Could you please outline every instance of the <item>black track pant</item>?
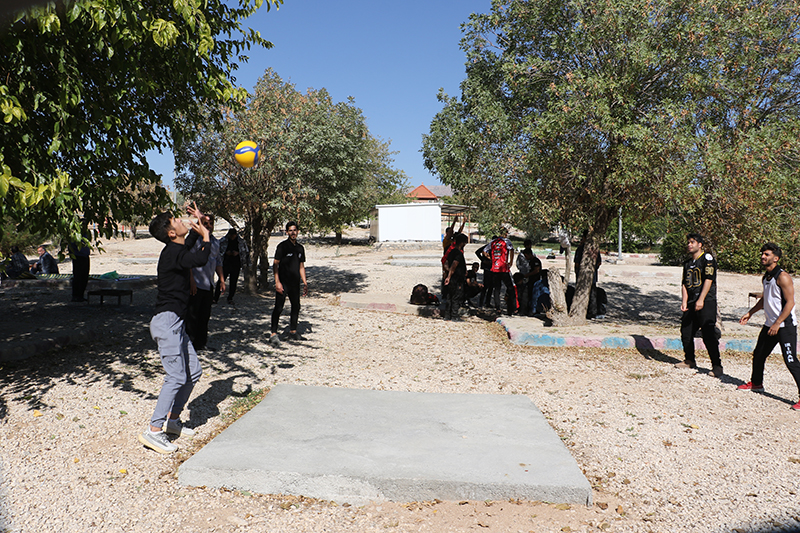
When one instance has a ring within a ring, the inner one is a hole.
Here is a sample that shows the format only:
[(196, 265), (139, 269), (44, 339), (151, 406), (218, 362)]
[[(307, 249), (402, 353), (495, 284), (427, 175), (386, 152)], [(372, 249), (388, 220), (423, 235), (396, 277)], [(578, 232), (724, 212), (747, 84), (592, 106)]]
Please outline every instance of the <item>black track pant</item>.
[(761, 329), (753, 355), (753, 365), (751, 378), (751, 382), (756, 385), (763, 385), (763, 378), (765, 363), (767, 358), (777, 344), (780, 344), (781, 349), (785, 363), (793, 377), (798, 387), (798, 394), (800, 394), (800, 362), (798, 362), (796, 351), (797, 339), (797, 331), (796, 326), (785, 325), (779, 329), (777, 336), (771, 336), (768, 334), (769, 328), (765, 326)]
[(186, 332), (196, 350), (205, 349), (208, 337), (208, 327), (211, 314), (212, 302), (212, 290), (207, 290), (197, 289), (196, 294), (190, 295), (188, 305), (188, 311), (185, 323)]
[(300, 308), (300, 282), (283, 283), (284, 290), (283, 294), (276, 292), (275, 299), (275, 306), (272, 314), (271, 329), (272, 334), (278, 332), (279, 321), (287, 296), (291, 303), (290, 326), (290, 331), (297, 331)]
[[(232, 301), (235, 295), (238, 280), (241, 268), (241, 264), (239, 258), (228, 260), (223, 258), (223, 278), (225, 279), (229, 278), (227, 290), (227, 300)], [(221, 289), (221, 281), (218, 281), (215, 289), (213, 301), (215, 302), (219, 300)]]
[(509, 272), (493, 272), (493, 291), (494, 307), (499, 311), (501, 308), (501, 285), (505, 283), (506, 289), (506, 295), (507, 299), (506, 304), (507, 309), (506, 310), (509, 315), (513, 314), (513, 313), (516, 308), (516, 298), (514, 295), (514, 285), (511, 276)]
[[(722, 366), (719, 348), (719, 343), (716, 335), (715, 328), (717, 309), (715, 300), (710, 301), (706, 301), (704, 307), (699, 311), (691, 309), (683, 313), (681, 324), (681, 335), (685, 356), (685, 361), (693, 365), (695, 364), (695, 352), (694, 337), (699, 328), (702, 333), (702, 338), (711, 360), (712, 366)], [(691, 302), (688, 306), (693, 307), (695, 303)]]
[(73, 272), (72, 289), (72, 296), (73, 300), (82, 300), (88, 284), (90, 269), (90, 258), (87, 256), (77, 256), (72, 259)]
[(459, 318), (460, 305), (462, 304), (464, 297), (464, 280), (458, 280), (451, 278), (449, 285), (445, 286), (447, 293), (447, 299), (445, 303), (444, 319), (448, 320), (457, 319)]

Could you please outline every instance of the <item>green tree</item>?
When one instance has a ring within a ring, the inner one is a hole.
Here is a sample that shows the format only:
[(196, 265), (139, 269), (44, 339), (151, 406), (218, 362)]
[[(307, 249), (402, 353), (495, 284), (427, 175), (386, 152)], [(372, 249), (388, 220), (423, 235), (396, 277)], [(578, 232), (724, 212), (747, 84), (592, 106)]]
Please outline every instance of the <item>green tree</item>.
[[(243, 217), (252, 258), (248, 275), (248, 288), (257, 291), (259, 268), (261, 286), (265, 288), (268, 269), (267, 245), (270, 234), (281, 223), (293, 218), (304, 228), (333, 228), (363, 216), (366, 197), (388, 188), (400, 175), (385, 167), (389, 161), (388, 145), (370, 137), (361, 111), (352, 102), (334, 103), (326, 91), (309, 89), (306, 94), (299, 93), (291, 83), (285, 82), (269, 68), (258, 82), (246, 108), (237, 111), (227, 110), (222, 128), (198, 127), (195, 135), (178, 145), (176, 153), (176, 184), (183, 193), (234, 224), (236, 217)], [(239, 168), (232, 156), (235, 145), (247, 138), (260, 146), (261, 156), (258, 165), (249, 169)]]
[[(168, 204), (168, 195), (145, 160), (146, 151), (165, 148), (182, 139), (185, 129), (201, 119), (218, 120), (219, 113), (203, 116), (203, 109), (217, 109), (220, 104), (236, 105), (247, 93), (234, 85), (232, 75), (251, 45), (271, 47), (257, 32), (243, 28), (242, 21), (260, 7), (264, 0), (241, 0), (236, 8), (221, 0), (68, 0), (31, 8), (3, 21), (0, 39), (0, 154), (0, 219), (23, 223), (34, 232), (40, 230), (69, 239), (78, 238), (87, 224), (96, 222), (105, 236), (115, 231), (118, 221), (150, 218), (154, 210)], [(281, 4), (282, 0), (267, 0), (267, 6)]]
[(390, 141), (385, 141), (368, 134), (366, 140), (366, 165), (364, 169), (363, 182), (347, 191), (342, 191), (343, 200), (337, 205), (329, 205), (316, 216), (315, 225), (322, 229), (333, 230), (336, 234), (337, 243), (341, 242), (342, 231), (344, 227), (367, 219), (371, 210), (378, 204), (406, 203), (404, 191), (408, 185), (407, 175), (402, 171), (393, 167), (393, 153), (390, 149)]
[[(434, 118), (423, 144), (426, 166), (448, 184), (497, 208), (498, 199), (507, 220), (514, 222), (534, 217), (565, 228), (590, 230), (587, 249), (593, 252), (622, 207), (635, 222), (677, 211), (707, 226), (703, 233), (724, 232), (731, 216), (744, 227), (782, 203), (797, 185), (797, 153), (794, 142), (798, 132), (798, 22), (796, 2), (733, 2), (666, 0), (610, 0), (600, 3), (584, 0), (494, 0), (490, 14), (474, 15), (464, 27), (463, 49), (467, 52), (466, 75), (460, 100), (439, 92), (445, 108)], [(552, 314), (557, 325), (584, 322), (593, 270), (586, 252), (569, 317), (557, 302)]]

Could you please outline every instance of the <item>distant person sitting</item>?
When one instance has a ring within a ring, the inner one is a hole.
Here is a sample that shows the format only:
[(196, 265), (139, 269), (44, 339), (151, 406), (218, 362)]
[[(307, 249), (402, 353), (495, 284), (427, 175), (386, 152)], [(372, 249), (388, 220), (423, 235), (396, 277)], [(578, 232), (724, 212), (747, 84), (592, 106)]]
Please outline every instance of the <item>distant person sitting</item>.
[(31, 273), (36, 274), (58, 274), (59, 272), (58, 265), (55, 259), (49, 253), (44, 245), (40, 245), (37, 250), (39, 254), (39, 260), (35, 263), (31, 269)]
[(28, 259), (20, 250), (18, 246), (12, 246), (11, 249), (12, 255), (10, 264), (6, 271), (7, 276), (12, 279), (18, 279), (24, 274), (30, 277), (30, 265)]
[(477, 276), (479, 268), (479, 262), (473, 262), (470, 270), (468, 270), (466, 274), (465, 297), (466, 304), (471, 306), (470, 300), (477, 296), (482, 295), (484, 290), (484, 285), (477, 280)]

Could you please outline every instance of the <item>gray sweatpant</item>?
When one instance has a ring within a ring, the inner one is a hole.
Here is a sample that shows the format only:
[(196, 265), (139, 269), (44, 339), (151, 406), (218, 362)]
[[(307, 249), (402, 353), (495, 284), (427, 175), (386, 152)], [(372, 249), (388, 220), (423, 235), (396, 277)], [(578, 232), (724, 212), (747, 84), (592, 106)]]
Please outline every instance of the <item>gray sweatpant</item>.
[(166, 374), (164, 380), (150, 424), (155, 427), (162, 427), (169, 413), (178, 416), (186, 404), (195, 384), (200, 378), (202, 371), (196, 352), (185, 331), (184, 321), (176, 313), (167, 311), (157, 314), (151, 319), (150, 326), (151, 336), (158, 344), (161, 362)]

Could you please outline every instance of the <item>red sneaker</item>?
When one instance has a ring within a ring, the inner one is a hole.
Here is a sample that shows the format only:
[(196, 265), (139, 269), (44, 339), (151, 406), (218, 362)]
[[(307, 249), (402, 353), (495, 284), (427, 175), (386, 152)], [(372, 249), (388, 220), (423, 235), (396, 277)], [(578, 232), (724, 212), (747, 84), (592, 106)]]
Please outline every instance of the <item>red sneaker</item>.
[[(762, 392), (765, 390), (763, 386), (764, 385), (755, 385), (751, 382), (748, 382), (737, 387), (738, 390), (749, 390), (755, 392)], [(800, 402), (797, 403), (800, 404)], [(800, 409), (800, 407), (797, 408)]]
[(791, 407), (792, 409), (800, 411), (800, 401), (799, 401)]

